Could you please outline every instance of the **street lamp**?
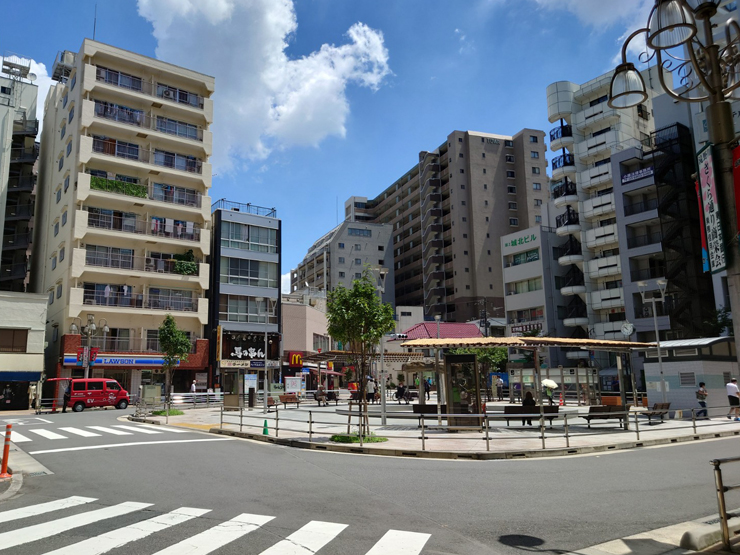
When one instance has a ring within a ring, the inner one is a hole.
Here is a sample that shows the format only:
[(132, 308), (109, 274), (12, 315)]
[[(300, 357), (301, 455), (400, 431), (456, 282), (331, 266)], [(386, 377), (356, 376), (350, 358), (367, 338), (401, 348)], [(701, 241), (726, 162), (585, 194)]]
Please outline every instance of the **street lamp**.
[[(439, 361), (439, 349), (438, 345), (435, 349), (435, 381), (437, 389), (437, 406), (438, 424), (441, 425), (441, 405), (442, 391), (440, 379)], [(441, 314), (435, 314), (434, 317), (436, 324), (436, 336), (438, 340), (440, 337), (440, 326)]]
[[(265, 321), (265, 334), (264, 332), (265, 346), (264, 373), (263, 396), (263, 411), (266, 415), (268, 411), (268, 373), (269, 375), (268, 366), (268, 326), (269, 324), (268, 317), (272, 312), (269, 305), (271, 305), (273, 300), (272, 298), (255, 297), (255, 301), (258, 305), (258, 316), (264, 315)], [(265, 309), (264, 313), (259, 312), (259, 308), (263, 301), (265, 302)]]
[[(84, 378), (88, 379), (90, 372), (90, 368), (92, 365), (90, 350), (91, 346), (92, 336), (102, 330), (103, 336), (103, 341), (104, 345), (106, 334), (110, 331), (105, 318), (101, 318), (96, 326), (94, 314), (89, 313), (87, 316), (87, 325), (83, 325), (80, 317), (74, 317), (69, 329), (71, 334), (77, 334), (84, 335), (87, 339), (87, 345), (83, 348), (85, 349), (83, 357), (84, 367)], [(78, 326), (75, 322), (79, 322)]]
[(666, 386), (663, 369), (658, 323), (656, 308), (656, 299), (664, 303), (667, 286), (667, 280), (657, 280), (656, 282), (660, 296), (656, 297), (654, 293), (649, 299), (647, 297), (648, 290), (646, 281), (641, 281), (637, 283), (643, 304), (648, 300), (652, 303), (652, 311), (654, 323), (656, 342), (658, 353), (659, 370), (661, 382), (662, 402), (666, 404)]
[[(732, 171), (732, 153), (729, 144), (734, 141), (735, 133), (730, 101), (740, 98), (732, 95), (740, 86), (740, 26), (731, 19), (724, 25), (725, 43), (723, 47), (715, 43), (711, 19), (716, 13), (721, 0), (656, 0), (649, 17), (647, 26), (636, 31), (627, 38), (622, 48), (622, 63), (618, 65), (612, 78), (608, 106), (619, 109), (632, 108), (648, 98), (645, 83), (633, 64), (627, 61), (627, 48), (631, 40), (644, 34), (647, 49), (639, 57), (644, 64), (656, 58), (660, 86), (674, 101), (698, 103), (707, 102), (706, 114), (709, 142), (713, 146), (715, 179), (720, 200), (719, 209), (728, 245), (734, 243), (738, 233), (738, 227)], [(728, 247), (725, 257), (729, 292), (735, 335), (740, 337), (740, 258)], [(672, 72), (679, 92), (666, 85), (664, 72)], [(683, 58), (668, 50), (683, 46), (688, 57)]]
[[(385, 334), (382, 334), (380, 342), (380, 360), (381, 412), (381, 422), (384, 427), (386, 424), (386, 395), (384, 365), (384, 344)], [(378, 273), (378, 278), (376, 288), (382, 305), (383, 300), (383, 295), (385, 292), (385, 283), (388, 273), (388, 269), (384, 267), (375, 268)]]

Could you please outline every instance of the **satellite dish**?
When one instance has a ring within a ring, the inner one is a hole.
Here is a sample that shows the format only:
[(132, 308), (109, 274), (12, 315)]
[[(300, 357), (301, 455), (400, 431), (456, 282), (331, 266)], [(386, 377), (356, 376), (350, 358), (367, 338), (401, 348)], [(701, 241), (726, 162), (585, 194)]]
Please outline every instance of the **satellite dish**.
[(32, 82), (33, 82), (37, 79), (37, 75), (34, 73), (29, 73), (27, 76), (28, 80)]

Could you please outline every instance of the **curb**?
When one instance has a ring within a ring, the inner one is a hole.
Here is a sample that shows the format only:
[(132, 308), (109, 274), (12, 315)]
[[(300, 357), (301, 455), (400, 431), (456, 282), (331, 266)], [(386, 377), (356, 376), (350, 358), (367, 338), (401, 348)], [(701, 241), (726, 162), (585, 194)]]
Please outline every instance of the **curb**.
[(23, 476), (22, 472), (15, 473), (8, 467), (8, 472), (12, 475), (11, 479), (11, 483), (7, 490), (0, 496), (0, 503), (15, 496), (22, 486), (23, 482)]
[[(740, 435), (740, 431), (700, 434), (676, 438), (664, 438), (609, 445), (538, 450), (524, 450), (489, 452), (485, 451), (479, 452), (426, 451), (411, 449), (372, 448), (334, 444), (315, 443), (300, 439), (282, 438), (247, 432), (241, 432), (216, 428), (212, 428), (208, 431), (214, 434), (225, 435), (291, 447), (344, 453), (387, 456), (396, 456), (412, 458), (480, 460), (508, 460), (564, 456), (624, 450), (660, 445), (665, 445), (692, 441), (736, 436)], [(150, 423), (154, 422), (144, 419), (138, 421)]]
[[(698, 551), (703, 551), (722, 542), (722, 533), (719, 524), (719, 518), (712, 520), (712, 524), (705, 523), (685, 532), (682, 536), (680, 542), (680, 548)], [(729, 532), (731, 540), (740, 530), (740, 517), (736, 516), (732, 516), (728, 521)]]

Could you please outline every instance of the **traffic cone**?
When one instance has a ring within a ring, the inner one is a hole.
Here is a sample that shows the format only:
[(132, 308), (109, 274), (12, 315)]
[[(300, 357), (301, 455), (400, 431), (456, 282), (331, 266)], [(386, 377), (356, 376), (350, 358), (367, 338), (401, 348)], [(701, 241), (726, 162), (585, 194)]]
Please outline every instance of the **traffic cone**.
[(560, 393), (559, 406), (564, 406), (563, 392)]
[(263, 429), (263, 435), (269, 435), (268, 423), (266, 419), (264, 420)]

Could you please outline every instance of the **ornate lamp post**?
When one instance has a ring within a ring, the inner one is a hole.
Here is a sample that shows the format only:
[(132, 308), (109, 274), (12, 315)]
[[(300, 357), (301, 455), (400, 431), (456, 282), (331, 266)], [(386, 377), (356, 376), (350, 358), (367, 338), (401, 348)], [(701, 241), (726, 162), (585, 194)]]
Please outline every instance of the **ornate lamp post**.
[[(680, 102), (707, 103), (706, 112), (709, 139), (714, 155), (714, 169), (719, 199), (719, 211), (724, 230), (726, 252), (726, 268), (735, 335), (740, 338), (740, 257), (734, 251), (737, 247), (738, 226), (732, 172), (732, 154), (730, 148), (735, 136), (730, 100), (740, 99), (740, 93), (734, 94), (740, 86), (740, 26), (732, 19), (725, 24), (725, 44), (721, 46), (715, 43), (711, 19), (716, 13), (721, 0), (656, 0), (648, 19), (647, 26), (632, 33), (622, 47), (622, 63), (617, 66), (611, 81), (609, 107), (621, 109), (635, 107), (648, 97), (643, 79), (633, 63), (627, 61), (627, 47), (634, 38), (644, 34), (647, 49), (639, 56), (641, 62), (646, 63), (655, 58), (661, 87), (673, 99)], [(673, 75), (673, 87), (666, 84), (666, 77), (669, 73)], [(679, 55), (679, 48), (683, 46), (684, 56)]]
[(87, 314), (87, 325), (82, 326), (82, 320), (77, 317), (73, 318), (73, 322), (70, 326), (70, 333), (75, 335), (79, 333), (87, 338), (85, 349), (86, 353), (84, 371), (84, 378), (88, 378), (90, 373), (90, 368), (92, 364), (91, 356), (90, 352), (92, 337), (102, 330), (104, 343), (106, 334), (110, 331), (105, 318), (101, 318), (98, 322), (98, 325), (95, 324), (95, 318), (94, 314)]

